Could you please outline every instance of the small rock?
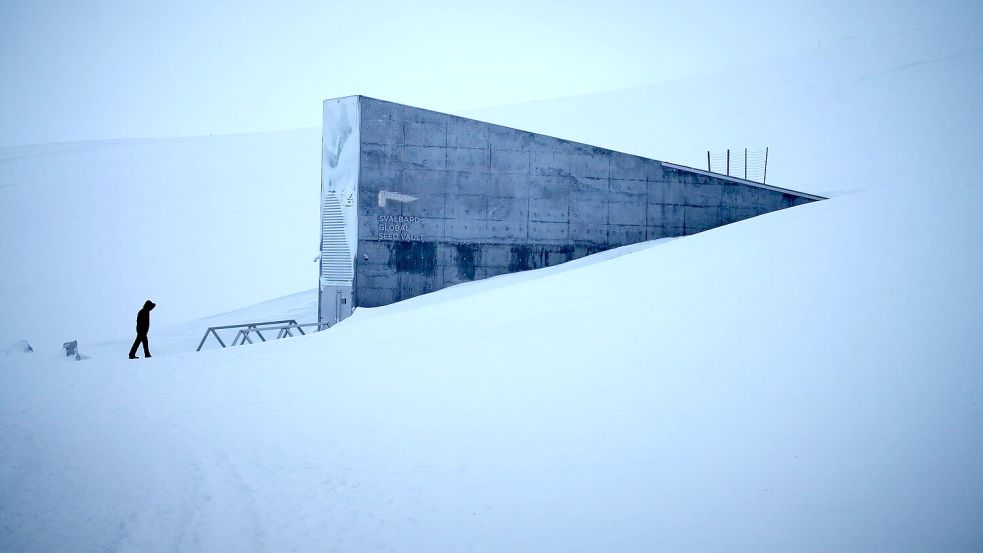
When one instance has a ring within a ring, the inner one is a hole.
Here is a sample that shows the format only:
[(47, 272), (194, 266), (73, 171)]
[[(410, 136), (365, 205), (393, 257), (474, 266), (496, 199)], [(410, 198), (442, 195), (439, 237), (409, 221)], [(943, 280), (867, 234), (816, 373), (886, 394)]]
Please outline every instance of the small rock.
[(77, 341), (66, 342), (62, 345), (66, 352), (66, 356), (74, 356), (76, 360), (81, 360), (82, 356), (78, 353)]

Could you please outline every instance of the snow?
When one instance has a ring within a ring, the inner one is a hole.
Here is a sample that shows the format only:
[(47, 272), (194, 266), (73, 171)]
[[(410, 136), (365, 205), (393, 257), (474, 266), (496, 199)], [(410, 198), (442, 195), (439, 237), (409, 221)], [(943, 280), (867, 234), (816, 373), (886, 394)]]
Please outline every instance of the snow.
[[(518, 126), (700, 166), (683, 152), (704, 137), (746, 141), (757, 135), (781, 138), (774, 184), (820, 193), (866, 189), (682, 238), (630, 246), (557, 267), (488, 279), (356, 314), (327, 332), (264, 344), (193, 352), (207, 326), (271, 319), (313, 321), (316, 311), (319, 130), (201, 138), (61, 144), (0, 149), (0, 345), (26, 338), (35, 352), (0, 355), (0, 551), (973, 551), (983, 549), (983, 370), (983, 271), (983, 186), (958, 161), (979, 147), (979, 58), (972, 35), (917, 33), (851, 40), (810, 58), (759, 68), (778, 89), (763, 88), (770, 115), (713, 122), (713, 109), (686, 135), (683, 114), (696, 114), (728, 81), (701, 95), (697, 80), (667, 98), (659, 87), (499, 110)], [(128, 361), (135, 312), (148, 296), (155, 301), (150, 338), (154, 359)], [(661, 100), (674, 109), (642, 111), (630, 124), (618, 116), (630, 100)], [(65, 359), (60, 343), (74, 339), (87, 360)], [(663, 134), (636, 130), (659, 121)], [(557, 117), (573, 106), (583, 118)], [(828, 83), (816, 75), (837, 67)], [(898, 148), (874, 151), (882, 141)]]
[(59, 144), (0, 149), (0, 258), (5, 262), (0, 281), (3, 315), (0, 319), (0, 345), (24, 338), (39, 349), (78, 339), (83, 350), (93, 341), (133, 332), (136, 310), (149, 298), (160, 304), (153, 314), (155, 322), (167, 324), (195, 319), (310, 288), (316, 285), (317, 265), (311, 262), (318, 248), (320, 130), (307, 130), (250, 135)]
[[(328, 332), (268, 344), (127, 361), (124, 344), (82, 363), (45, 356), (2, 358), (0, 515), (2, 550), (66, 550), (481, 550), (871, 551), (973, 550), (980, 547), (983, 390), (979, 313), (983, 305), (983, 235), (976, 230), (983, 190), (960, 186), (933, 195), (866, 193), (803, 206), (542, 275), (536, 271), (451, 288), (406, 304), (360, 311)], [(311, 294), (267, 304), (268, 316), (281, 315), (286, 305), (311, 305)]]
[(825, 196), (875, 188), (921, 187), (952, 183), (965, 184), (976, 182), (972, 161), (983, 148), (983, 102), (983, 39), (977, 22), (967, 21), (962, 25), (847, 38), (810, 52), (787, 54), (782, 58), (749, 66), (737, 63), (731, 70), (598, 94), (469, 111), (467, 116), (698, 168), (706, 168), (706, 151), (721, 155), (729, 147), (735, 156), (769, 147), (768, 183)]

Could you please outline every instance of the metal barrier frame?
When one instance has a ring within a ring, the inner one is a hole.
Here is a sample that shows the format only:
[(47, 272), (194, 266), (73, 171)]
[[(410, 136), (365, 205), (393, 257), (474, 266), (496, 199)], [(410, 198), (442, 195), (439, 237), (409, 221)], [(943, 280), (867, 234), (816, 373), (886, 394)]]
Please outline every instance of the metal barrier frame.
[[(269, 332), (276, 330), (277, 334), (274, 340), (294, 336), (293, 330), (302, 335), (308, 334), (302, 329), (306, 327), (317, 327), (315, 333), (329, 327), (327, 323), (310, 323), (300, 324), (294, 319), (260, 322), (210, 327), (206, 330), (195, 352), (199, 352), (211, 333), (223, 348), (230, 347), (247, 343), (254, 344), (249, 335), (255, 333), (262, 343), (267, 341), (267, 337), (262, 334), (264, 331)], [(220, 336), (218, 330), (239, 329), (230, 345), (228, 347)]]

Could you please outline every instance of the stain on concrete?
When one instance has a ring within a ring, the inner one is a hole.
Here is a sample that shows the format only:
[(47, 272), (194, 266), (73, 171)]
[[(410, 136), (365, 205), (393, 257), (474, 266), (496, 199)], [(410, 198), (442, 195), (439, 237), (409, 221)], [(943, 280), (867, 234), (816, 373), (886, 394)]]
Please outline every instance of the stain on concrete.
[(476, 258), (479, 251), (480, 245), (476, 244), (455, 244), (456, 253), (455, 257), (458, 277), (467, 280), (474, 280), (476, 272)]
[(411, 273), (426, 276), (436, 276), (437, 264), (437, 244), (433, 242), (421, 242), (398, 241), (392, 242), (388, 266), (397, 272)]

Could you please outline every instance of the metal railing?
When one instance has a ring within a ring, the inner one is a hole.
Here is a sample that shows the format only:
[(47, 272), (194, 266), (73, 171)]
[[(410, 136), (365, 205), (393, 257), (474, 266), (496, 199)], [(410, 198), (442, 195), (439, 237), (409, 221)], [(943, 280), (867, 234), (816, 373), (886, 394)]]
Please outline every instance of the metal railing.
[[(276, 336), (269, 339), (273, 340), (294, 336), (294, 331), (301, 335), (306, 335), (304, 328), (316, 327), (315, 333), (329, 327), (327, 323), (310, 323), (300, 324), (294, 319), (271, 321), (208, 327), (195, 351), (200, 351), (209, 335), (213, 336), (223, 348), (250, 343), (254, 343), (250, 335), (254, 334), (261, 342), (267, 342), (267, 337), (263, 333), (277, 332)], [(218, 330), (239, 329), (229, 346), (223, 341)]]
[(707, 171), (719, 174), (723, 174), (765, 184), (767, 179), (768, 155), (769, 148), (767, 146), (764, 150), (756, 151), (750, 151), (746, 148), (743, 149), (743, 157), (740, 156), (740, 150), (736, 150), (733, 156), (729, 147), (724, 153), (712, 153), (707, 150)]

